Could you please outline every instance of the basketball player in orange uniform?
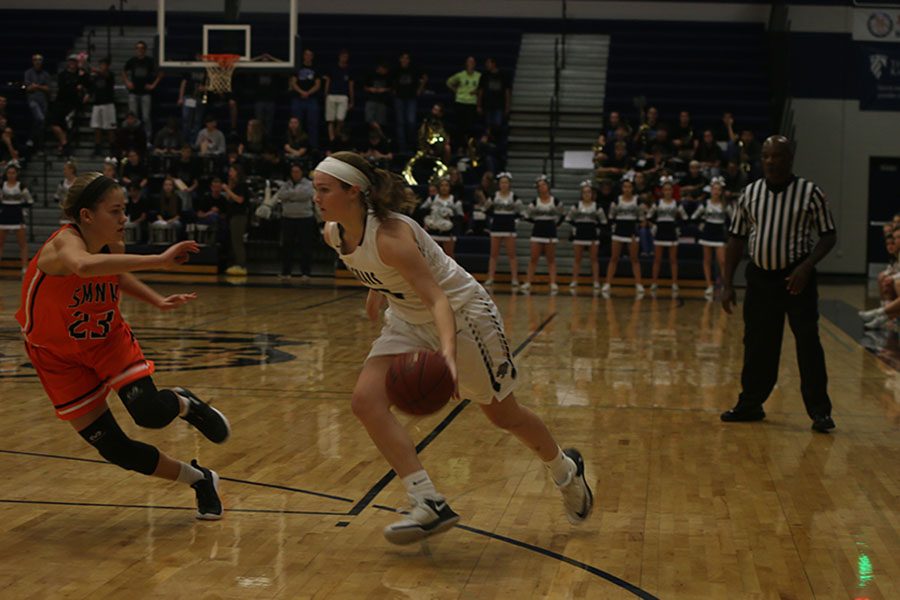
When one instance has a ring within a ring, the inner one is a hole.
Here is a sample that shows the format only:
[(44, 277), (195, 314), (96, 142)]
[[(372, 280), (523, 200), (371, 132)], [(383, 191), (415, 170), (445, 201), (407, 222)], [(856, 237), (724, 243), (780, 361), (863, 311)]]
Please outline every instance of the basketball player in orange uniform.
[(167, 268), (186, 262), (190, 253), (199, 252), (195, 241), (180, 242), (159, 255), (140, 256), (124, 254), (125, 199), (122, 190), (115, 181), (98, 173), (85, 173), (76, 179), (63, 202), (64, 213), (72, 222), (54, 233), (31, 260), (23, 282), (22, 302), (16, 316), (25, 338), (26, 351), (59, 418), (66, 421), (109, 462), (129, 470), (189, 484), (196, 491), (198, 519), (218, 520), (223, 512), (218, 492), (218, 474), (192, 461), (191, 465), (175, 460), (150, 445), (129, 438), (118, 425), (105, 401), (110, 389), (116, 391), (136, 424), (149, 428), (163, 428), (179, 415), (215, 443), (223, 443), (231, 433), (226, 417), (184, 388), (158, 390), (153, 382), (154, 363), (146, 359), (128, 324), (122, 319), (118, 304), (121, 292), (165, 310), (176, 308), (194, 299), (196, 294), (179, 294), (163, 297), (131, 275), (131, 271)]

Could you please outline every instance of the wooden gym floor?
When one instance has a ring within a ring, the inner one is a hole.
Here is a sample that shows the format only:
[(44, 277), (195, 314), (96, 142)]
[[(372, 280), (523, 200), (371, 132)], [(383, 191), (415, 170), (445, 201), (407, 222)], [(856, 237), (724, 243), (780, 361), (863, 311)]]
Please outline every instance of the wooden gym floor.
[[(519, 360), (519, 399), (545, 417), (561, 444), (581, 449), (598, 503), (591, 519), (579, 528), (567, 524), (558, 494), (538, 460), (511, 437), (491, 427), (478, 408), (463, 401), (425, 419), (400, 416), (418, 442), (425, 465), (463, 519), (462, 526), (419, 546), (393, 547), (380, 531), (406, 503), (404, 492), (349, 410), (349, 394), (377, 327), (364, 318), (362, 290), (347, 287), (282, 285), (271, 278), (252, 278), (250, 286), (204, 281), (158, 284), (162, 292), (197, 290), (201, 299), (177, 312), (161, 313), (127, 298), (122, 307), (149, 357), (156, 361), (158, 386), (186, 385), (227, 413), (235, 431), (229, 443), (216, 447), (179, 420), (163, 431), (137, 430), (114, 395), (109, 404), (127, 432), (185, 460), (195, 457), (221, 474), (228, 513), (221, 522), (195, 522), (193, 493), (185, 486), (139, 476), (103, 463), (72, 429), (56, 419), (23, 350), (12, 316), (18, 305), (20, 283), (12, 276), (0, 281), (0, 599), (91, 598), (229, 598), (414, 599), (487, 598), (840, 599), (900, 599), (900, 379), (886, 352), (877, 357), (828, 317), (821, 321), (837, 430), (831, 435), (813, 434), (801, 402), (792, 337), (786, 334), (779, 384), (767, 405), (764, 423), (724, 425), (717, 415), (735, 402), (741, 365), (741, 319), (695, 297), (634, 300), (623, 287), (609, 300), (587, 295), (496, 296)], [(846, 316), (866, 302), (863, 286), (822, 286), (823, 304)]]

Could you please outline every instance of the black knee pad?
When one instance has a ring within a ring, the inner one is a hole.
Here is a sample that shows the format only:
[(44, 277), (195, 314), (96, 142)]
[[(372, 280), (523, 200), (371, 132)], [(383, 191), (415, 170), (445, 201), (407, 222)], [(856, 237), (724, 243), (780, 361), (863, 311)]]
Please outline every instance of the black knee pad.
[(180, 402), (172, 390), (158, 390), (149, 375), (123, 387), (117, 393), (136, 424), (142, 427), (158, 429), (167, 426), (179, 414)]
[(86, 441), (96, 448), (100, 455), (108, 461), (125, 469), (134, 471), (147, 475), (152, 475), (157, 468), (160, 454), (156, 447), (131, 439), (124, 433), (115, 420), (111, 412), (107, 410), (95, 421), (79, 432)]

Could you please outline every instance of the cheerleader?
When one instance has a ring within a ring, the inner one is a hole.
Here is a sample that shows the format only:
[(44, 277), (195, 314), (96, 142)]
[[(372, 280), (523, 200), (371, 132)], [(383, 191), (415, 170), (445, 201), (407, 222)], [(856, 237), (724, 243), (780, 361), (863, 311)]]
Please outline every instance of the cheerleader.
[(670, 176), (666, 175), (660, 178), (660, 184), (662, 196), (650, 209), (647, 218), (654, 223), (654, 260), (652, 270), (652, 276), (651, 293), (655, 293), (658, 288), (657, 282), (661, 266), (664, 249), (668, 247), (672, 282), (671, 288), (673, 297), (678, 294), (678, 263), (677, 259), (679, 240), (678, 220), (688, 220), (688, 216), (684, 209), (674, 197), (674, 179)]
[(514, 289), (519, 285), (518, 278), (516, 248), (516, 227), (517, 217), (524, 212), (524, 206), (511, 189), (512, 175), (508, 172), (500, 172), (497, 177), (498, 190), (488, 204), (487, 211), (490, 217), (490, 228), (491, 244), (488, 277), (484, 284), (488, 286), (493, 284), (500, 250), (501, 242), (505, 245), (506, 251), (510, 266), (511, 284)]
[(558, 292), (555, 248), (558, 241), (557, 228), (565, 217), (565, 210), (562, 204), (550, 194), (549, 180), (545, 175), (541, 175), (536, 182), (538, 197), (526, 207), (527, 218), (534, 223), (530, 240), (531, 244), (531, 251), (526, 283), (522, 287), (523, 293), (529, 293), (538, 261), (542, 253), (547, 259), (550, 283), (550, 290), (553, 295)]
[(102, 167), (102, 174), (106, 177), (118, 183), (119, 183), (118, 164), (118, 160), (114, 157), (106, 157)]
[(463, 211), (461, 202), (455, 199), (451, 192), (451, 184), (449, 179), (443, 177), (438, 183), (438, 193), (428, 198), (421, 206), (426, 215), (424, 221), (426, 230), (436, 242), (440, 244), (446, 254), (452, 258), (454, 254), (456, 237), (454, 233), (454, 220), (462, 216)]
[(595, 192), (590, 181), (586, 180), (581, 183), (581, 198), (578, 204), (570, 209), (567, 219), (574, 229), (574, 237), (573, 241), (574, 253), (571, 287), (573, 291), (577, 288), (582, 256), (586, 246), (590, 249), (590, 256), (594, 290), (600, 290), (600, 282), (598, 256), (599, 242), (599, 225), (608, 223), (605, 211), (596, 201)]
[(77, 167), (75, 161), (69, 160), (64, 163), (63, 168), (63, 173), (64, 177), (58, 186), (55, 194), (55, 198), (60, 206), (61, 211), (59, 220), (60, 226), (71, 222), (65, 214), (61, 207), (67, 195), (69, 190), (77, 178)]
[(703, 267), (706, 284), (705, 297), (712, 300), (715, 291), (712, 273), (712, 256), (714, 251), (717, 261), (720, 275), (724, 273), (726, 233), (726, 221), (729, 216), (729, 208), (723, 202), (724, 177), (713, 177), (710, 184), (710, 197), (705, 203), (700, 205), (692, 216), (692, 220), (702, 220), (700, 242), (703, 247)]
[(71, 160), (64, 162), (63, 169), (63, 178), (57, 188), (55, 195), (57, 202), (61, 204), (66, 197), (69, 190), (77, 177), (77, 167), (75, 162)]
[(18, 179), (19, 173), (18, 166), (11, 165), (6, 168), (6, 179), (0, 190), (0, 261), (2, 261), (3, 248), (8, 231), (15, 231), (20, 252), (22, 273), (26, 271), (28, 264), (28, 252), (25, 225), (25, 218), (27, 214), (27, 206), (32, 204), (33, 200), (29, 191), (23, 187)]
[(621, 185), (621, 194), (610, 207), (609, 219), (613, 224), (613, 228), (611, 240), (611, 255), (607, 271), (606, 281), (601, 290), (604, 295), (609, 294), (623, 246), (628, 243), (628, 251), (635, 283), (636, 295), (641, 297), (645, 291), (641, 281), (641, 270), (639, 259), (638, 227), (646, 218), (646, 210), (634, 193), (634, 184), (631, 178), (623, 178)]

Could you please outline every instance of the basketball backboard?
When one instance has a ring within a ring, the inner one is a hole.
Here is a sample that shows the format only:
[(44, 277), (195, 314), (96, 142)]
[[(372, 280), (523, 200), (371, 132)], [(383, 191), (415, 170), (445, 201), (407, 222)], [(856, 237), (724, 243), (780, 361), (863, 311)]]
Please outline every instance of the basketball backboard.
[(164, 68), (200, 68), (206, 65), (199, 57), (209, 54), (235, 54), (241, 57), (235, 65), (239, 68), (262, 69), (294, 68), (297, 49), (297, 0), (266, 0), (262, 2), (245, 2), (242, 7), (240, 0), (157, 0), (158, 53), (160, 66)]

